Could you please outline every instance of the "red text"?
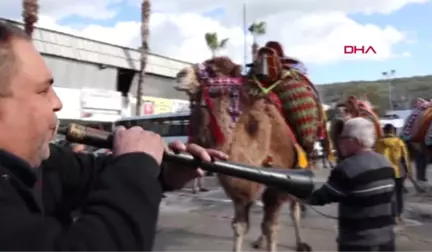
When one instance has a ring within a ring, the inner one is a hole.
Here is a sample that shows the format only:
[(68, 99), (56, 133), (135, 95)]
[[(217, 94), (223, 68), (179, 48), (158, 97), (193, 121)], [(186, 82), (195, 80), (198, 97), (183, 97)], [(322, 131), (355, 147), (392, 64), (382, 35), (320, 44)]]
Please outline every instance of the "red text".
[(371, 46), (357, 46), (347, 45), (345, 46), (344, 47), (344, 54), (376, 54), (376, 50)]

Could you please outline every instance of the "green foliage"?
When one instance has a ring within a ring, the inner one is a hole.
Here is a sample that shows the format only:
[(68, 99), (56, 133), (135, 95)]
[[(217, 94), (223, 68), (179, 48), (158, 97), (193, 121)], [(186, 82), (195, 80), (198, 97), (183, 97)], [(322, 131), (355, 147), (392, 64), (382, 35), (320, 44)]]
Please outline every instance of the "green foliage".
[(219, 45), (217, 33), (206, 33), (205, 35), (205, 39), (208, 47), (212, 50), (217, 50)]
[(221, 41), (219, 44), (219, 48), (225, 48), (226, 45), (229, 40), (230, 39), (226, 38), (222, 40)]
[(250, 25), (248, 29), (249, 32), (254, 36), (262, 35), (266, 33), (266, 22), (262, 21), (260, 22), (255, 22)]
[[(376, 81), (356, 81), (341, 83), (335, 83), (319, 85), (316, 85), (324, 102), (328, 104), (344, 101), (349, 95), (354, 95), (360, 98), (366, 95), (369, 100), (377, 107), (377, 111), (382, 114), (389, 109), (389, 80), (378, 80)], [(432, 99), (432, 75), (430, 76), (417, 76), (406, 78), (396, 78), (391, 80), (392, 90), (392, 99), (394, 109), (409, 109), (412, 103), (416, 98), (421, 97), (427, 99)]]
[(207, 45), (212, 52), (213, 57), (215, 57), (217, 51), (225, 47), (227, 44), (229, 40), (229, 38), (226, 38), (219, 41), (219, 39), (217, 33), (206, 33), (205, 36), (205, 40)]

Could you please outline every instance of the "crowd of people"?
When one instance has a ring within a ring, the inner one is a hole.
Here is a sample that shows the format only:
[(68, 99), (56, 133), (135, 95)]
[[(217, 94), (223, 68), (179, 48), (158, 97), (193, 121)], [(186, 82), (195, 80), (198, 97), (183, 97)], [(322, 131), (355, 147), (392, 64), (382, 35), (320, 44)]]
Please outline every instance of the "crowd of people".
[[(161, 136), (138, 127), (127, 129), (120, 127), (115, 132), (112, 152), (105, 155), (95, 155), (83, 152), (83, 145), (58, 146), (50, 143), (56, 133), (57, 119), (55, 115), (62, 108), (62, 104), (52, 87), (54, 81), (50, 71), (24, 31), (10, 24), (0, 23), (0, 132), (0, 198), (0, 250), (45, 251), (65, 250), (146, 251), (152, 250), (159, 210), (159, 205), (164, 192), (181, 189), (189, 182), (204, 175), (198, 167), (184, 168), (161, 162), (166, 147)], [(401, 166), (410, 174), (409, 161), (405, 146), (395, 137), (392, 127), (386, 127), (386, 138), (379, 140), (376, 151), (372, 148), (376, 141), (373, 124), (365, 118), (351, 118), (346, 121), (340, 134), (337, 147), (340, 151), (341, 158), (324, 185), (313, 193), (306, 201), (313, 205), (322, 205), (334, 202), (339, 202), (339, 234), (337, 242), (339, 251), (395, 251), (395, 236), (393, 228), (396, 217), (400, 219), (403, 207), (401, 190), (404, 182)], [(206, 149), (196, 145), (173, 142), (168, 147), (177, 152), (189, 152), (194, 156), (209, 162), (214, 159), (225, 160), (227, 155), (216, 150)], [(398, 155), (394, 156), (394, 148), (401, 148)]]

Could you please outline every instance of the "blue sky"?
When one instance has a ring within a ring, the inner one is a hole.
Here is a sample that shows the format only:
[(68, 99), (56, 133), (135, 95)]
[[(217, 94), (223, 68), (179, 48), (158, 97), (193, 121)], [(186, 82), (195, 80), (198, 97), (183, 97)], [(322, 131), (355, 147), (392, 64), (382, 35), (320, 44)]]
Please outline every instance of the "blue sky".
[(75, 25), (80, 24), (84, 25), (93, 24), (105, 26), (113, 26), (119, 21), (135, 21), (140, 20), (140, 13), (135, 6), (129, 5), (123, 3), (111, 4), (110, 7), (113, 9), (119, 10), (115, 18), (102, 20), (98, 19), (83, 18), (76, 16), (69, 16), (58, 21), (58, 23), (62, 25)]
[[(406, 6), (400, 10), (387, 15), (366, 15), (362, 14), (350, 15), (350, 18), (361, 24), (373, 24), (382, 27), (389, 25), (394, 26), (397, 30), (407, 31), (411, 39), (415, 39), (415, 43), (409, 44), (403, 44), (395, 48), (400, 53), (407, 51), (411, 53), (411, 57), (400, 58), (396, 58), (384, 61), (368, 61), (346, 62), (322, 65), (306, 63), (311, 78), (316, 84), (355, 80), (374, 80), (382, 78), (381, 73), (392, 69), (396, 70), (396, 77), (404, 77), (416, 75), (421, 75), (432, 74), (432, 69), (430, 68), (432, 53), (432, 33), (429, 27), (432, 22), (432, 3), (430, 3), (420, 5), (414, 4)], [(89, 20), (73, 16), (60, 20), (59, 24), (76, 26), (85, 25), (91, 23), (106, 26), (112, 26), (119, 21), (136, 21), (140, 19), (140, 12), (136, 11), (136, 7), (122, 5), (122, 6), (113, 5), (112, 7), (122, 9), (115, 18), (107, 20)], [(218, 16), (222, 14), (224, 10), (218, 9), (205, 14), (209, 16)]]

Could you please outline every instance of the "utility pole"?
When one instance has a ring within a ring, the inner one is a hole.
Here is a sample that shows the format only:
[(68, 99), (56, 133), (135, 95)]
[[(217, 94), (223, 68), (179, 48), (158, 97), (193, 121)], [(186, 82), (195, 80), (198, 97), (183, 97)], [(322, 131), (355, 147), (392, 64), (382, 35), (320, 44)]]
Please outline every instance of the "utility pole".
[(392, 88), (392, 81), (396, 72), (396, 70), (389, 70), (391, 71), (382, 72), (382, 76), (383, 76), (386, 81), (387, 79), (388, 85), (388, 94), (389, 110), (392, 111), (393, 111), (393, 107), (392, 94), (393, 93)]
[(247, 39), (248, 29), (247, 22), (247, 18), (246, 11), (247, 13), (246, 4), (246, 0), (243, 4), (243, 20), (244, 38), (244, 68), (246, 71), (247, 57), (248, 52), (247, 45)]

